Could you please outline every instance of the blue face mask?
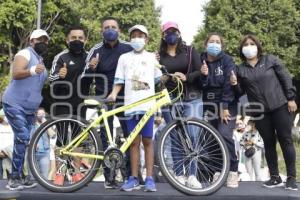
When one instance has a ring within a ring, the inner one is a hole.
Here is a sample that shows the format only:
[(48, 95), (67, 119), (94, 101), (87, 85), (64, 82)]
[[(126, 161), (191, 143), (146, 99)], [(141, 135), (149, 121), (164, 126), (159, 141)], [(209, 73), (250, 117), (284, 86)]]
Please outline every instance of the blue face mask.
[(108, 29), (103, 32), (103, 36), (105, 40), (111, 42), (117, 40), (118, 36), (118, 32), (116, 30), (112, 29)]
[(219, 55), (222, 50), (221, 45), (222, 44), (214, 43), (208, 43), (207, 46), (206, 50), (208, 54), (215, 57)]
[(179, 38), (177, 34), (173, 32), (169, 33), (167, 33), (165, 37), (165, 39), (166, 43), (170, 45), (174, 45), (177, 44)]

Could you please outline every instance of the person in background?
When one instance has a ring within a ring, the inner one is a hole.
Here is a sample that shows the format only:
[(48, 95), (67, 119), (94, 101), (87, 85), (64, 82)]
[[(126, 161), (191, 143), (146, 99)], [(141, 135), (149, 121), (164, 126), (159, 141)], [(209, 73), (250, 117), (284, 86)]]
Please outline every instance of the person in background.
[[(200, 72), (198, 69), (201, 64), (199, 55), (195, 49), (191, 46), (186, 45), (181, 36), (181, 33), (177, 24), (177, 23), (169, 21), (162, 25), (162, 35), (159, 52), (159, 61), (161, 65), (165, 66), (168, 72), (179, 77), (184, 84), (184, 94), (182, 104), (182, 115), (189, 118), (192, 117), (203, 119), (203, 109), (201, 89), (198, 84), (198, 80), (200, 77)], [(195, 162), (192, 163), (187, 173), (183, 173), (184, 164), (181, 152), (177, 150), (181, 148), (176, 142), (177, 138), (171, 139), (172, 145), (172, 149), (171, 151), (174, 163), (177, 163), (174, 166), (176, 178), (183, 185), (187, 184), (189, 187), (200, 188), (201, 186), (200, 182), (197, 180), (196, 175), (197, 167)], [(166, 123), (170, 123), (173, 119), (172, 114), (172, 105), (162, 109), (162, 114)], [(168, 91), (172, 91), (177, 85), (171, 79), (167, 79), (165, 85)], [(196, 138), (196, 134), (191, 134), (191, 138)], [(170, 97), (173, 98), (177, 95)]]
[(265, 149), (265, 155), (270, 173), (270, 179), (262, 184), (264, 187), (273, 188), (283, 186), (283, 182), (279, 174), (277, 149), (276, 151), (277, 138), (280, 144), (285, 162), (287, 174), (287, 178), (285, 188), (288, 190), (298, 190), (296, 182), (296, 153), (292, 138), (292, 128), (294, 112), (298, 109), (295, 102), (296, 94), (296, 89), (292, 83), (292, 79), (279, 58), (269, 54), (263, 54), (262, 46), (258, 39), (253, 35), (246, 35), (241, 41), (239, 48), (240, 57), (243, 61), (238, 68), (237, 75), (232, 74), (230, 78), (234, 90), (241, 95), (246, 93), (251, 107), (257, 111), (251, 113), (257, 129), (263, 140)]
[[(144, 25), (135, 25), (129, 29), (129, 34), (131, 41), (130, 43), (134, 50), (122, 55), (119, 60), (115, 76), (114, 86), (112, 92), (107, 98), (111, 100), (116, 100), (118, 94), (124, 86), (124, 92), (125, 105), (129, 105), (133, 103), (153, 95), (155, 94), (155, 83), (159, 82), (162, 75), (161, 71), (156, 67), (159, 65), (154, 54), (145, 50), (145, 46), (147, 43), (149, 38), (148, 31)], [(153, 140), (152, 142), (154, 117), (152, 116), (145, 125), (141, 131), (139, 136), (136, 137), (130, 147), (131, 175), (128, 180), (122, 185), (121, 190), (126, 191), (131, 191), (135, 189), (140, 189), (140, 185), (138, 177), (140, 150), (140, 143), (143, 142), (145, 153), (146, 170), (145, 191), (152, 192), (156, 191), (156, 186), (152, 176), (153, 172), (154, 159)], [(127, 124), (128, 132), (132, 132), (143, 116), (146, 111), (151, 108), (154, 102), (151, 101), (125, 111), (125, 115), (128, 116)]]
[[(264, 147), (263, 141), (257, 130), (253, 121), (249, 121), (248, 124), (249, 128), (250, 129), (245, 132), (240, 140), (240, 145), (244, 148), (244, 152), (245, 151), (250, 148), (254, 148), (255, 150), (253, 155), (246, 155), (245, 158), (245, 165), (251, 181), (262, 181), (261, 164), (262, 154), (262, 150)], [(254, 176), (255, 173), (255, 178)]]
[[(233, 134), (236, 123), (237, 109), (237, 100), (234, 92), (231, 87), (230, 80), (230, 75), (236, 71), (236, 67), (232, 57), (224, 53), (224, 41), (220, 34), (216, 33), (209, 33), (204, 43), (206, 51), (201, 54), (201, 62), (202, 64), (200, 69), (201, 73), (201, 83), (203, 90), (204, 113), (209, 123), (216, 128), (223, 137), (228, 147), (230, 158), (230, 171), (227, 180), (227, 187), (234, 188), (238, 188), (238, 162)], [(215, 172), (215, 179), (217, 178), (219, 173)]]
[[(103, 41), (95, 45), (90, 51), (87, 57), (86, 62), (85, 69), (82, 75), (82, 80), (85, 84), (90, 85), (93, 80), (94, 75), (95, 77), (95, 95), (103, 99), (107, 97), (107, 95), (111, 93), (113, 87), (113, 83), (118, 62), (119, 57), (123, 54), (132, 51), (132, 47), (126, 42), (119, 39), (120, 31), (119, 25), (117, 20), (113, 17), (107, 17), (102, 20), (101, 25), (101, 33), (103, 37)], [(115, 179), (110, 180), (110, 170), (104, 166), (104, 173), (105, 179), (104, 188), (111, 189), (118, 188), (118, 185)], [(126, 124), (124, 117), (124, 113), (120, 113), (117, 115), (123, 132), (124, 137), (127, 137), (128, 135)], [(104, 133), (106, 128), (101, 127), (100, 131), (104, 151), (108, 146), (107, 139)], [(121, 90), (117, 99), (115, 106), (119, 107), (125, 103), (123, 97), (125, 91)], [(126, 154), (126, 166), (127, 170), (125, 179), (129, 178), (130, 172), (129, 151)], [(108, 118), (108, 123), (110, 128), (110, 132), (113, 133), (113, 117)], [(107, 110), (113, 109), (113, 106), (107, 105)]]
[[(48, 179), (50, 163), (50, 155), (49, 157), (50, 151), (50, 143), (49, 141), (50, 137), (48, 133), (46, 133), (39, 139), (38, 144), (36, 150), (36, 157), (35, 157), (40, 170), (41, 175), (43, 175), (43, 178)], [(33, 130), (32, 128), (32, 134), (37, 130), (40, 125), (46, 121), (46, 113), (44, 109), (44, 108), (39, 107), (36, 113), (36, 120), (34, 126), (35, 126)]]
[(1, 140), (0, 147), (0, 179), (5, 178), (3, 179), (9, 178), (9, 174), (11, 173), (12, 160), (13, 144), (13, 133), (12, 129), (8, 123), (7, 119), (5, 116), (3, 109), (1, 109), (0, 112), (0, 136)]
[(32, 32), (30, 36), (30, 46), (20, 51), (15, 55), (12, 67), (12, 79), (5, 91), (2, 98), (4, 112), (14, 132), (14, 143), (12, 163), (12, 179), (8, 183), (7, 188), (11, 190), (21, 190), (24, 188), (31, 188), (36, 186), (36, 183), (34, 183), (30, 180), (30, 176), (23, 176), (22, 174), (26, 148), (29, 142), (31, 132), (34, 127), (35, 113), (39, 106), (42, 100), (41, 90), (42, 90), (44, 83), (47, 78), (47, 71), (43, 62), (43, 57), (47, 52), (47, 48), (50, 38), (45, 30), (37, 29)]
[(239, 165), (242, 161), (242, 156), (241, 151), (240, 140), (242, 136), (245, 131), (246, 126), (245, 125), (242, 120), (237, 120), (236, 123), (236, 127), (234, 131), (233, 138), (235, 142), (235, 146), (236, 152), (239, 162)]

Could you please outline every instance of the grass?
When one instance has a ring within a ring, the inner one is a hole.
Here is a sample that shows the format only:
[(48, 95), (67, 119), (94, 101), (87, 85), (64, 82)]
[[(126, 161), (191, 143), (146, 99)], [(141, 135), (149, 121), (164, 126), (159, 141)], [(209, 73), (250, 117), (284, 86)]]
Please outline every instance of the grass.
[[(296, 151), (296, 165), (297, 177), (297, 181), (300, 182), (300, 142), (298, 141), (299, 142), (294, 142), (295, 147)], [(286, 175), (286, 169), (284, 161), (282, 152), (280, 147), (278, 143), (277, 148), (278, 156), (279, 162), (278, 160), (279, 169), (280, 173), (284, 175)]]

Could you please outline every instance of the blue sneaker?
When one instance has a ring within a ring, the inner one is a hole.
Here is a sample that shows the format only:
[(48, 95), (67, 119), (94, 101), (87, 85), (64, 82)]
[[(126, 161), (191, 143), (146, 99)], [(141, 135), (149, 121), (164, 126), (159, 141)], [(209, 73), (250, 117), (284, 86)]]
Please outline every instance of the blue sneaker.
[(153, 179), (151, 176), (147, 176), (145, 182), (145, 187), (144, 191), (149, 192), (155, 192), (157, 191), (154, 180)]
[(136, 177), (132, 176), (130, 176), (127, 182), (124, 183), (121, 188), (122, 191), (129, 191), (136, 190), (140, 189), (140, 185), (138, 179)]

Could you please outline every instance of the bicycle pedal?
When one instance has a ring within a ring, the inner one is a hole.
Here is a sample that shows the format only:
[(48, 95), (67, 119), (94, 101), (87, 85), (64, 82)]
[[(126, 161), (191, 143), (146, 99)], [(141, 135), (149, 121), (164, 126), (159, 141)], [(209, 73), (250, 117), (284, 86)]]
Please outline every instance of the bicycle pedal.
[(62, 186), (64, 183), (64, 175), (60, 173), (57, 173), (53, 182), (56, 186), (57, 185)]

